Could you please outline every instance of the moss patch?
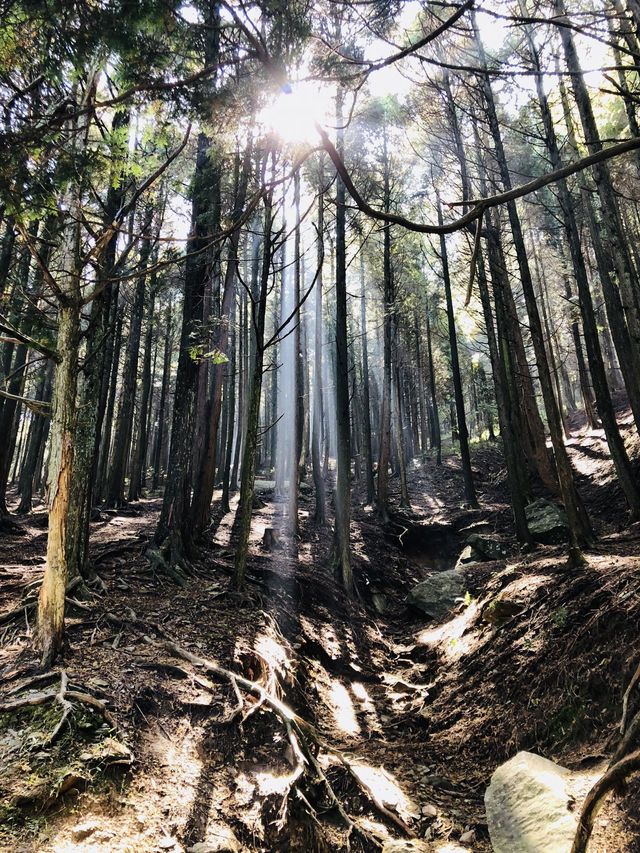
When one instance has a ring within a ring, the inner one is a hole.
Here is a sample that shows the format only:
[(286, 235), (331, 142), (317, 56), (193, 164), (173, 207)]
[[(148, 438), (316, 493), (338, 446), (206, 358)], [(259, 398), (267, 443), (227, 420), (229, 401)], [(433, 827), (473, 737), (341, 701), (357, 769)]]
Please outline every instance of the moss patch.
[(10, 831), (11, 827), (41, 816), (66, 791), (95, 781), (112, 764), (131, 764), (131, 755), (128, 749), (113, 738), (111, 728), (98, 712), (77, 703), (54, 743), (50, 743), (51, 736), (61, 718), (62, 709), (59, 703), (51, 700), (43, 704), (0, 714), (0, 824)]

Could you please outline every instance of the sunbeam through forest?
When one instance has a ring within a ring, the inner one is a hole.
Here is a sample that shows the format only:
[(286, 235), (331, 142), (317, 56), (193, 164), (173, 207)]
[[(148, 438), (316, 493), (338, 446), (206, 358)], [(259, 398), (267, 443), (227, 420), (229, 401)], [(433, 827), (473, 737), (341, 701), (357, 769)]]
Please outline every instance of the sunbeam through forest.
[(279, 851), (381, 853), (639, 853), (640, 841), (640, 4), (634, 0), (291, 0), (0, 0), (0, 850), (50, 853)]

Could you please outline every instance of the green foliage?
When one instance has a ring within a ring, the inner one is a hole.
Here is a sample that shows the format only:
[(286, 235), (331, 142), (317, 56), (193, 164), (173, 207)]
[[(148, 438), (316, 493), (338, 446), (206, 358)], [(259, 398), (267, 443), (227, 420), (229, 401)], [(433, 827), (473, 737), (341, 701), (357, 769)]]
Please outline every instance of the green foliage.
[(208, 361), (216, 365), (229, 363), (229, 359), (227, 355), (219, 349), (214, 349), (205, 353), (203, 345), (193, 345), (189, 347), (189, 357), (194, 361), (199, 363), (204, 361)]

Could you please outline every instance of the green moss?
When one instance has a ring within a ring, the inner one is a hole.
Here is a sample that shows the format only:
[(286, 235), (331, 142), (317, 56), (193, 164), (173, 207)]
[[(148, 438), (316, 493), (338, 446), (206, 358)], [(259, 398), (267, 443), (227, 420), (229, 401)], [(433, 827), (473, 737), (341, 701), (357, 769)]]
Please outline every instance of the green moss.
[(44, 810), (62, 794), (81, 783), (91, 782), (103, 776), (114, 750), (110, 727), (106, 725), (102, 716), (89, 707), (77, 703), (53, 745), (48, 745), (51, 735), (61, 719), (62, 709), (54, 700), (40, 705), (22, 708), (10, 713), (0, 713), (0, 749), (5, 757), (0, 767), (0, 825), (9, 827), (39, 818)]

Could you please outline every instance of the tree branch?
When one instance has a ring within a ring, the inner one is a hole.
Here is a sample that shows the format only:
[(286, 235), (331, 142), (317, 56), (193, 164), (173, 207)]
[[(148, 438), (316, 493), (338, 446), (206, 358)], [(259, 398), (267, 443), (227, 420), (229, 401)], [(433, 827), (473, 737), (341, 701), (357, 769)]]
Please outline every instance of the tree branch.
[(640, 137), (634, 137), (582, 158), (562, 168), (546, 174), (505, 192), (484, 198), (450, 203), (449, 207), (472, 205), (471, 209), (464, 215), (442, 226), (414, 221), (403, 216), (378, 210), (366, 202), (357, 189), (340, 155), (322, 127), (315, 124), (322, 142), (347, 190), (358, 208), (373, 219), (402, 226), (417, 233), (434, 234), (446, 234), (453, 233), (464, 228), (481, 217), (484, 211), (530, 194), (546, 186), (597, 164), (640, 148)]

